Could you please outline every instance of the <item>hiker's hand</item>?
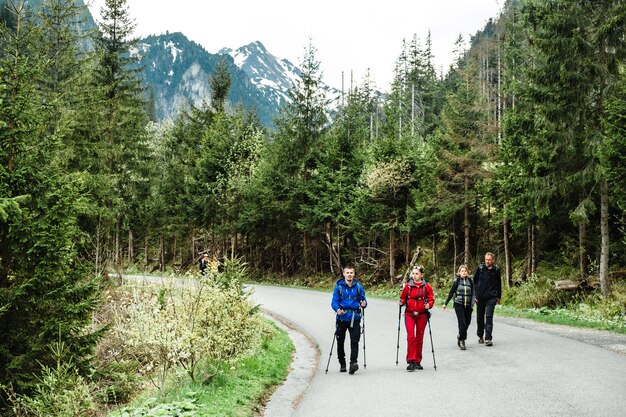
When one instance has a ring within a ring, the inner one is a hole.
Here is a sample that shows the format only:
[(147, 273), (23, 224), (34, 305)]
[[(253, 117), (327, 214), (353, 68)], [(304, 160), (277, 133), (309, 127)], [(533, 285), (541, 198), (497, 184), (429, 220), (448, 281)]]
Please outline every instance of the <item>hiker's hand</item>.
[(341, 308), (337, 310), (336, 313), (338, 315), (343, 315), (344, 313), (344, 312)]
[(442, 308), (442, 310), (446, 310), (447, 309), (447, 305), (444, 304)]
[(365, 300), (362, 300), (360, 304), (362, 308), (363, 307), (366, 307), (367, 304)]

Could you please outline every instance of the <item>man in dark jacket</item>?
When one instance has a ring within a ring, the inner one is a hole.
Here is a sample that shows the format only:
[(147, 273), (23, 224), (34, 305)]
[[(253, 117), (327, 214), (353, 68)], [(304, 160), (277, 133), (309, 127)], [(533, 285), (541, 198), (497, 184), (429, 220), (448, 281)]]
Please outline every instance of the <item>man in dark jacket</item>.
[(199, 270), (201, 275), (206, 275), (207, 271), (207, 269), (209, 266), (209, 253), (205, 252), (199, 262)]
[(332, 309), (336, 312), (336, 324), (337, 354), (340, 365), (340, 372), (346, 372), (346, 362), (344, 346), (346, 331), (349, 331), (350, 337), (350, 362), (349, 373), (354, 374), (358, 369), (358, 345), (360, 338), (361, 308), (367, 307), (367, 302), (363, 286), (354, 279), (355, 275), (355, 271), (353, 266), (346, 266), (343, 271), (343, 277), (337, 281), (333, 294), (331, 305)]
[(485, 343), (486, 346), (492, 346), (493, 317), (496, 304), (499, 304), (502, 292), (501, 287), (501, 276), (499, 267), (494, 264), (495, 257), (493, 253), (489, 252), (484, 256), (485, 262), (477, 267), (473, 277), (477, 308), (477, 334), (479, 343)]

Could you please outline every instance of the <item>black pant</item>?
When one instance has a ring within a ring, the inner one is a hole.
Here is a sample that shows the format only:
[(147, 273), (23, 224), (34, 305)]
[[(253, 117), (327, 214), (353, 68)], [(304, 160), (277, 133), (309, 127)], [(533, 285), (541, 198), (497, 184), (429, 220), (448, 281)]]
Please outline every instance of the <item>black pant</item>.
[(493, 323), (493, 319), (495, 307), (497, 303), (497, 297), (485, 299), (477, 299), (477, 337), (483, 337), (483, 332), (486, 340), (492, 340)]
[(457, 315), (459, 340), (463, 340), (463, 341), (467, 339), (467, 330), (471, 322), (472, 309), (472, 305), (470, 304), (465, 307), (461, 304), (454, 303), (456, 317)]
[(358, 345), (360, 338), (360, 319), (355, 319), (350, 327), (351, 321), (345, 321), (337, 320), (336, 326), (337, 344), (337, 354), (339, 363), (342, 365), (346, 365), (345, 356), (344, 343), (347, 329), (349, 331), (350, 337), (350, 363), (356, 363), (358, 358)]

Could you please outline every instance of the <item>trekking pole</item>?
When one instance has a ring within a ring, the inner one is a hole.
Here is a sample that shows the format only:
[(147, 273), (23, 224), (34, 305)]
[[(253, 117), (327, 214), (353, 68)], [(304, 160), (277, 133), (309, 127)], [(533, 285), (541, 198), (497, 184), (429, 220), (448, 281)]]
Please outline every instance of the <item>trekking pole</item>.
[(363, 307), (361, 307), (362, 320), (362, 324), (363, 344), (363, 350), (364, 364), (364, 368), (365, 370), (367, 366), (366, 359), (366, 348), (365, 329), (365, 311)]
[(437, 370), (435, 358), (434, 349), (433, 343), (432, 336), (430, 321), (430, 313), (431, 312), (427, 311), (427, 320), (429, 329), (429, 333), (430, 337), (431, 347), (433, 358), (433, 362), (435, 371)]
[(398, 365), (399, 349), (400, 328), (401, 314), (402, 309), (402, 305), (400, 305), (399, 308), (398, 324), (397, 343), (396, 365), (397, 366)]
[(327, 375), (333, 349), (337, 334), (336, 335), (337, 331), (336, 329), (333, 336), (333, 339), (330, 350), (327, 366), (325, 372)]

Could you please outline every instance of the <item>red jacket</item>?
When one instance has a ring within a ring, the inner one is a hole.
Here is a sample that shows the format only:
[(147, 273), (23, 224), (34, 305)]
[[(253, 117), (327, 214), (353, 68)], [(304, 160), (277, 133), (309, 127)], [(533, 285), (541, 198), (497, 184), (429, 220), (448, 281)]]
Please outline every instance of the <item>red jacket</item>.
[(423, 313), (425, 310), (424, 304), (426, 300), (431, 309), (434, 305), (434, 294), (430, 284), (423, 280), (419, 284), (410, 279), (404, 286), (400, 295), (400, 299), (406, 307), (405, 314), (409, 314), (413, 312)]

